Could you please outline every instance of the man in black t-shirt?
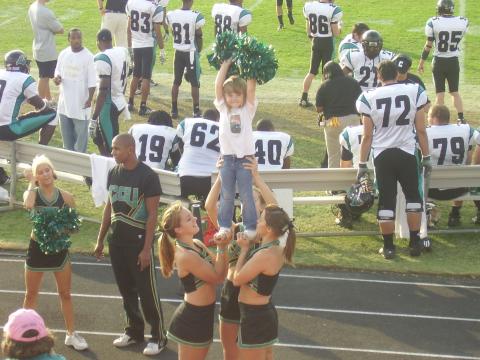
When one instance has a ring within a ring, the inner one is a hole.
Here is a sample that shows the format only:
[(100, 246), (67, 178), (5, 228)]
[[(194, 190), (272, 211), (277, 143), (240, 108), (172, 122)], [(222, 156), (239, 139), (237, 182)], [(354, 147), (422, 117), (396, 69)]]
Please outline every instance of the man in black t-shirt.
[(107, 183), (109, 195), (105, 208), (95, 250), (95, 256), (99, 258), (103, 257), (104, 238), (110, 228), (111, 232), (109, 239), (109, 251), (112, 267), (118, 287), (122, 297), (127, 319), (125, 334), (114, 340), (113, 344), (117, 347), (123, 347), (136, 343), (144, 341), (144, 321), (138, 305), (139, 296), (146, 321), (150, 324), (152, 337), (142, 353), (146, 355), (156, 355), (166, 346), (166, 340), (163, 323), (163, 315), (156, 287), (156, 280), (153, 256), (153, 240), (161, 189), (159, 178), (152, 169), (138, 160), (135, 151), (135, 142), (132, 136), (128, 134), (120, 134), (113, 139), (112, 146), (112, 154), (117, 164), (108, 174)]
[(115, 47), (128, 47), (127, 36), (127, 16), (125, 9), (128, 0), (97, 0), (98, 8), (102, 18), (101, 23), (101, 29), (107, 29), (111, 32), (115, 42)]
[(362, 93), (360, 86), (356, 80), (349, 76), (345, 76), (339, 64), (330, 60), (324, 67), (323, 72), (324, 81), (321, 85), (317, 92), (316, 99), (316, 106), (319, 113), (323, 113), (325, 120), (324, 131), (328, 157), (328, 168), (336, 168), (340, 167), (340, 148), (338, 142), (339, 135), (345, 127), (359, 124), (359, 117), (355, 108), (355, 103), (358, 97)]

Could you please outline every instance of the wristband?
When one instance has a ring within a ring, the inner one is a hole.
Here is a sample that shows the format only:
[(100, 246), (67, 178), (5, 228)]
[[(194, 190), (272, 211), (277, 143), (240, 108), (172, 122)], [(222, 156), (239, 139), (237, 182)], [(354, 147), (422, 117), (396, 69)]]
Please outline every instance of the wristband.
[(429, 155), (425, 156), (422, 156), (422, 160), (430, 160), (431, 158), (431, 156)]
[(360, 161), (359, 164), (359, 168), (366, 168), (367, 166), (367, 162), (364, 162)]
[(427, 60), (429, 53), (429, 49), (428, 51), (425, 47), (421, 55), (421, 59), (423, 60)]

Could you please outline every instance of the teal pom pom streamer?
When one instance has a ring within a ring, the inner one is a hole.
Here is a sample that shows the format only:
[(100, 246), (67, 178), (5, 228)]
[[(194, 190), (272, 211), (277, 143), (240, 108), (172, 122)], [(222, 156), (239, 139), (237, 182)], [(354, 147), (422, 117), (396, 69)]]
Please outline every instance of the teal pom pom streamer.
[(71, 246), (70, 234), (79, 230), (81, 222), (75, 209), (67, 207), (63, 207), (59, 209), (43, 209), (39, 211), (34, 211), (31, 217), (33, 224), (33, 231), (35, 235), (35, 238), (39, 245), (40, 250), (47, 255), (55, 254), (67, 249)]
[(270, 45), (266, 45), (260, 42), (254, 37), (247, 34), (239, 35), (231, 31), (226, 31), (217, 36), (212, 53), (207, 56), (210, 65), (218, 70), (222, 62), (232, 57), (233, 62), (230, 68), (227, 76), (238, 75), (245, 79), (256, 79), (258, 84), (264, 84), (273, 79), (278, 68), (278, 62), (276, 58), (274, 48)]

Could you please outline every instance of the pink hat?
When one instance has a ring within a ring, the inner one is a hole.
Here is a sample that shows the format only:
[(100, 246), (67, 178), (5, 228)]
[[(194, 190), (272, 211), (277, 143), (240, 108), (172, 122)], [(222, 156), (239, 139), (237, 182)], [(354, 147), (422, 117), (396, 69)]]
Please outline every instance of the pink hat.
[[(33, 342), (49, 335), (45, 325), (44, 321), (42, 318), (35, 310), (29, 309), (20, 309), (10, 314), (7, 322), (4, 327), (4, 332), (7, 337), (15, 341), (24, 342)], [(24, 335), (28, 330), (33, 330), (37, 332), (35, 336), (25, 337)]]

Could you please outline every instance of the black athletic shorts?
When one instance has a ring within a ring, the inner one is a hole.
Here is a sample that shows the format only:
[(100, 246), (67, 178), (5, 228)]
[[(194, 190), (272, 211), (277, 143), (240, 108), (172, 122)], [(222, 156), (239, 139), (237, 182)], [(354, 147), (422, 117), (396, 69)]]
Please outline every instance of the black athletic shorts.
[(309, 73), (316, 75), (318, 74), (320, 65), (323, 73), (323, 68), (326, 63), (332, 59), (333, 51), (333, 37), (314, 37), (312, 41), (311, 57), (311, 61)]
[(133, 76), (137, 78), (151, 79), (153, 67), (152, 66), (154, 52), (152, 47), (147, 47), (143, 48), (134, 48), (133, 51), (134, 57), (134, 61)]
[(63, 250), (59, 253), (47, 255), (40, 250), (39, 244), (35, 241), (31, 239), (29, 245), (27, 252), (26, 259), (26, 268), (31, 271), (39, 272), (52, 271), (57, 272), (62, 270), (69, 260), (69, 254), (68, 249)]
[(240, 324), (240, 312), (238, 300), (238, 296), (240, 291), (240, 287), (234, 286), (232, 281), (226, 279), (223, 286), (221, 293), (220, 304), (220, 310), (219, 319), (224, 322), (231, 323)]
[(436, 93), (440, 93), (445, 92), (445, 81), (447, 81), (450, 93), (458, 91), (459, 87), (459, 74), (460, 70), (458, 57), (444, 58), (438, 57), (434, 57), (432, 64), (432, 70)]
[(39, 72), (39, 78), (54, 78), (54, 74), (57, 62), (57, 60), (51, 60), (53, 61), (48, 61), (44, 62), (36, 61)]
[(194, 195), (197, 199), (201, 200), (205, 200), (209, 193), (211, 188), (211, 177), (203, 177), (185, 176), (180, 176), (181, 195), (184, 199), (190, 195)]
[(468, 193), (469, 193), (469, 188), (461, 188), (441, 189), (433, 188), (428, 190), (428, 197), (435, 200), (452, 200)]
[(185, 72), (185, 79), (190, 83), (192, 87), (200, 87), (200, 66), (198, 54), (197, 52), (194, 52), (192, 59), (190, 52), (185, 52), (176, 50), (174, 57), (174, 84), (179, 86), (182, 82), (182, 78)]
[(196, 306), (183, 301), (177, 308), (174, 313), (167, 333), (167, 338), (178, 343), (194, 347), (204, 348), (209, 346), (213, 340), (214, 318), (215, 303), (205, 306)]
[(399, 182), (405, 195), (407, 206), (407, 211), (412, 212), (419, 212), (423, 211), (423, 190), (421, 189), (419, 175), (419, 167), (416, 156), (408, 153), (398, 148), (391, 148), (383, 151), (374, 159), (375, 173), (379, 196), (377, 216), (378, 220), (394, 220), (395, 214), (397, 191), (397, 182)]
[(238, 346), (241, 348), (262, 348), (271, 346), (278, 341), (278, 317), (276, 309), (271, 302), (265, 305), (251, 305), (239, 302), (240, 314), (240, 329), (238, 337)]

